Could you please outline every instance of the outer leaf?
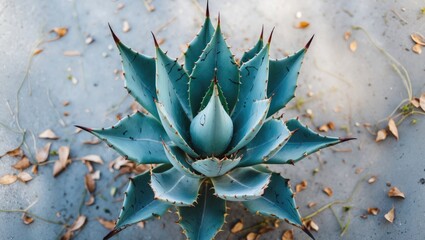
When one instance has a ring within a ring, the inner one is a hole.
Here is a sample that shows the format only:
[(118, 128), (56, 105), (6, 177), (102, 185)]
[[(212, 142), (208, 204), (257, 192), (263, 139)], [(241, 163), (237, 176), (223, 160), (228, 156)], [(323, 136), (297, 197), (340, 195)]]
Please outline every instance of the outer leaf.
[(250, 142), (253, 139), (260, 129), (263, 123), (268, 111), (270, 104), (270, 99), (266, 99), (262, 100), (256, 101), (249, 105), (244, 106), (244, 110), (240, 111), (240, 113), (232, 116), (235, 131), (234, 131), (232, 140), (229, 146), (230, 151), (227, 153), (229, 154), (233, 153), (240, 149)]
[(202, 98), (207, 91), (210, 84), (210, 81), (216, 77), (222, 89), (231, 113), (237, 101), (240, 83), (239, 80), (239, 74), (238, 67), (225, 41), (221, 32), (220, 24), (219, 24), (212, 38), (196, 63), (190, 78), (189, 96), (192, 109), (194, 116), (199, 111)]
[(282, 178), (278, 173), (272, 173), (271, 180), (268, 187), (265, 191), (264, 195), (254, 200), (250, 201), (243, 202), (244, 206), (254, 213), (259, 213), (266, 216), (271, 216), (283, 219), (294, 225), (298, 227), (303, 227), (301, 217), (296, 207), (296, 206), (292, 191), (288, 184), (289, 180)]
[(186, 139), (190, 139), (189, 137), (189, 133), (185, 131), (181, 132), (180, 133), (174, 122), (170, 117), (161, 103), (157, 102), (156, 103), (156, 104), (161, 121), (166, 133), (173, 142), (175, 144), (182, 149), (191, 156), (193, 157), (197, 157), (199, 156), (191, 147)]
[(110, 128), (102, 129), (93, 129), (77, 126), (78, 127), (89, 132), (105, 142), (123, 156), (127, 159), (143, 164), (158, 163), (169, 163), (162, 147), (161, 141), (170, 142), (169, 138), (160, 123), (153, 117), (144, 115), (143, 113), (137, 112), (137, 113), (122, 119), (117, 124)]
[(270, 60), (269, 80), (267, 90), (267, 96), (272, 97), (272, 101), (268, 115), (269, 117), (284, 107), (294, 97), (294, 93), (297, 85), (297, 80), (301, 66), (303, 58), (314, 36), (310, 40), (305, 47), (297, 52), (293, 55), (283, 59), (275, 60)]
[(189, 157), (182, 150), (176, 146), (168, 146), (164, 143), (163, 142), (164, 150), (169, 161), (173, 166), (175, 168), (178, 170), (182, 173), (187, 175), (191, 177), (201, 177), (192, 169), (191, 165), (187, 162), (189, 161)]
[(208, 177), (215, 177), (220, 176), (226, 173), (238, 165), (238, 164), (241, 159), (240, 157), (233, 159), (228, 158), (220, 159), (213, 157), (209, 158), (208, 158), (200, 160), (196, 160), (196, 161), (192, 163), (192, 167), (199, 172), (204, 175)]
[(297, 119), (290, 119), (286, 124), (290, 131), (295, 131), (292, 135), (289, 140), (277, 154), (266, 162), (266, 164), (278, 164), (291, 163), (291, 164), (300, 160), (312, 153), (313, 153), (323, 148), (331, 146), (352, 139), (343, 139), (331, 137), (324, 136), (314, 132), (306, 126), (301, 124)]
[(241, 154), (243, 157), (241, 161), (237, 166), (249, 166), (264, 163), (270, 158), (272, 157), (283, 147), (290, 137), (291, 134), (282, 120), (274, 119), (270, 119), (263, 125), (261, 129), (255, 137), (243, 150)]
[(230, 117), (222, 106), (219, 96), (218, 88), (216, 84), (214, 84), (214, 90), (207, 106), (192, 120), (190, 127), (190, 133), (193, 144), (197, 152), (205, 156), (219, 156), (224, 152), (232, 139), (233, 129), (233, 124)]
[(264, 27), (263, 27), (261, 32), (260, 37), (255, 46), (248, 51), (244, 53), (241, 59), (241, 63), (243, 63), (247, 62), (251, 59), (263, 49), (264, 42), (263, 41), (263, 35)]
[(171, 205), (167, 203), (160, 201), (154, 199), (154, 194), (149, 184), (150, 175), (148, 171), (142, 174), (137, 176), (131, 180), (127, 189), (125, 198), (124, 203), (114, 230), (109, 233), (104, 239), (108, 239), (127, 227), (131, 225), (148, 219), (155, 216), (159, 216), (165, 213)]
[(209, 17), (208, 9), (208, 5), (207, 8), (207, 15), (203, 25), (201, 29), (194, 39), (191, 41), (186, 52), (185, 53), (185, 67), (186, 71), (190, 74), (192, 71), (196, 61), (197, 61), (202, 53), (202, 52), (210, 41), (213, 35), (215, 30), (213, 26)]
[(206, 240), (213, 239), (223, 224), (224, 224), (226, 211), (226, 204), (224, 200), (218, 198), (213, 195), (214, 192), (209, 184), (204, 184), (201, 191), (200, 196), (195, 206), (191, 207), (178, 207), (178, 213), (180, 217), (179, 222), (183, 229), (188, 239)]
[(176, 168), (164, 165), (153, 170), (151, 174), (151, 186), (155, 194), (155, 198), (163, 201), (171, 203), (177, 206), (185, 206), (192, 205), (196, 201), (198, 193), (199, 188), (201, 183), (201, 179), (199, 178), (190, 177), (182, 173), (178, 170)]
[(271, 173), (267, 173), (251, 167), (244, 168), (238, 168), (229, 173), (222, 176), (211, 179), (213, 183), (216, 195), (221, 198), (231, 201), (245, 201), (255, 199), (262, 195), (270, 180)]
[(157, 111), (155, 106), (154, 99), (156, 99), (155, 84), (155, 61), (153, 57), (149, 57), (138, 53), (132, 50), (123, 44), (114, 33), (111, 28), (112, 34), (115, 42), (120, 52), (122, 58), (122, 62), (123, 68), (125, 75), (125, 87), (129, 93), (135, 98), (137, 102), (158, 119), (159, 119)]
[(251, 105), (254, 101), (261, 100), (265, 99), (267, 95), (267, 84), (269, 64), (269, 44), (266, 44), (261, 51), (250, 60), (242, 65), (240, 70), (241, 76), (241, 85), (240, 89), (239, 100), (236, 106), (234, 114), (238, 115), (240, 111), (243, 111), (247, 109), (247, 105)]
[[(175, 58), (175, 60), (171, 59), (156, 45), (156, 92), (159, 102), (162, 103), (169, 114), (178, 125), (178, 126), (183, 132), (188, 123), (188, 119), (192, 119), (192, 112), (189, 104), (188, 87), (189, 78), (185, 70), (179, 64)], [(183, 114), (183, 110), (186, 115)]]

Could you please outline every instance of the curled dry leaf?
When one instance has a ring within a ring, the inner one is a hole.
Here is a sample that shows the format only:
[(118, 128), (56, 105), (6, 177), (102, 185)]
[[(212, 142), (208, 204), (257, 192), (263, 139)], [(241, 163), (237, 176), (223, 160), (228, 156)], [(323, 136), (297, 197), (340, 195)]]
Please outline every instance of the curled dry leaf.
[(425, 93), (422, 93), (419, 99), (420, 103), (420, 106), (423, 111), (425, 111)]
[(85, 186), (87, 190), (89, 193), (93, 193), (95, 191), (96, 185), (94, 180), (91, 174), (86, 174), (85, 177)]
[(33, 52), (33, 56), (40, 54), (43, 50), (44, 49), (36, 48)]
[(90, 206), (94, 204), (95, 200), (95, 198), (92, 193), (89, 198), (90, 199), (85, 202), (86, 207), (87, 206)]
[(125, 20), (123, 23), (122, 31), (126, 33), (127, 31), (128, 33), (131, 29), (130, 25), (129, 25), (128, 21)]
[(333, 194), (333, 190), (329, 187), (325, 187), (323, 190), (324, 194), (325, 192), (330, 198)]
[(382, 129), (378, 131), (377, 134), (375, 141), (378, 142), (382, 141), (386, 139), (387, 135), (388, 134), (386, 129)]
[(100, 156), (96, 155), (88, 155), (80, 158), (82, 159), (80, 160), (84, 161), (88, 161), (100, 164), (103, 164), (104, 163)]
[(15, 175), (11, 174), (7, 174), (1, 177), (0, 178), (0, 185), (8, 185), (13, 183), (17, 181), (18, 177)]
[(40, 133), (38, 137), (44, 139), (50, 139), (55, 140), (60, 138), (50, 129), (48, 129), (46, 130), (41, 133)]
[(115, 226), (115, 222), (112, 220), (108, 220), (98, 217), (97, 219), (100, 224), (104, 227), (109, 230), (113, 230)]
[(38, 174), (38, 165), (33, 165), (32, 169), (31, 170), (33, 174)]
[(308, 230), (313, 230), (317, 232), (319, 230), (319, 226), (312, 220), (311, 219), (309, 220), (303, 221), (304, 226), (306, 226)]
[(281, 238), (281, 240), (294, 240), (293, 231), (294, 230), (286, 230), (283, 234)]
[(40, 163), (45, 162), (48, 158), (50, 150), (51, 144), (51, 142), (49, 142), (42, 148), (37, 150), (36, 157), (37, 162)]
[(378, 208), (368, 208), (368, 213), (372, 215), (375, 215), (375, 217), (378, 213), (379, 215), (380, 209)]
[(92, 138), (94, 139), (84, 141), (83, 144), (94, 145), (101, 143), (99, 142), (101, 141), (97, 138)]
[(19, 170), (23, 171), (22, 170), (26, 169), (31, 166), (31, 162), (29, 160), (26, 156), (23, 156), (18, 162), (11, 166), (14, 168), (18, 170)]
[(32, 180), (33, 179), (31, 175), (29, 173), (25, 172), (20, 172), (17, 176), (19, 180), (25, 183)]
[(28, 225), (32, 223), (34, 220), (33, 218), (29, 216), (25, 213), (23, 213), (22, 218), (22, 219), (24, 223), (24, 224)]
[(421, 54), (422, 52), (422, 46), (420, 44), (416, 44), (412, 47), (412, 51), (417, 54)]
[(296, 26), (296, 28), (302, 29), (307, 28), (310, 24), (309, 22), (305, 21), (300, 21)]
[(397, 124), (395, 124), (394, 119), (391, 118), (388, 122), (388, 128), (395, 138), (398, 140), (398, 133)]
[(6, 153), (0, 156), (0, 158), (7, 155), (11, 157), (21, 157), (23, 156), (23, 152), (20, 148), (19, 146), (18, 148), (16, 148), (12, 150), (7, 151)]
[(388, 196), (391, 197), (396, 197), (403, 198), (404, 200), (405, 196), (404, 193), (400, 191), (397, 187), (394, 186), (393, 188), (392, 186), (388, 192)]
[(55, 177), (59, 174), (64, 170), (66, 166), (65, 166), (58, 160), (57, 159), (54, 163), (53, 170), (53, 177)]
[(308, 184), (306, 180), (303, 180), (302, 182), (296, 185), (296, 192), (300, 192), (306, 189), (308, 185)]
[(410, 102), (414, 107), (419, 108), (420, 106), (420, 99), (419, 98), (415, 98), (410, 101)]
[(356, 41), (352, 41), (349, 46), (350, 50), (353, 52), (355, 52), (357, 49), (357, 42)]
[(425, 40), (424, 36), (419, 33), (415, 32), (416, 33), (413, 33), (410, 35), (412, 40), (417, 44), (424, 46), (425, 46)]
[(369, 184), (372, 184), (376, 182), (377, 178), (376, 176), (373, 176), (369, 178), (368, 181)]
[(74, 223), (69, 230), (71, 231), (75, 231), (79, 230), (83, 227), (86, 222), (86, 216), (82, 215), (80, 215)]
[(387, 213), (384, 215), (385, 219), (391, 223), (393, 223), (393, 222), (395, 218), (395, 210), (394, 205), (391, 210)]
[(246, 239), (247, 240), (255, 240), (257, 238), (258, 234), (254, 232), (251, 232), (247, 234)]
[(231, 231), (232, 233), (236, 233), (242, 230), (244, 226), (242, 222), (240, 221), (239, 221), (232, 227)]
[(70, 148), (67, 146), (61, 146), (58, 150), (59, 160), (55, 161), (53, 169), (53, 174), (54, 178), (56, 176), (63, 171), (70, 162), (68, 159), (69, 157), (70, 152)]

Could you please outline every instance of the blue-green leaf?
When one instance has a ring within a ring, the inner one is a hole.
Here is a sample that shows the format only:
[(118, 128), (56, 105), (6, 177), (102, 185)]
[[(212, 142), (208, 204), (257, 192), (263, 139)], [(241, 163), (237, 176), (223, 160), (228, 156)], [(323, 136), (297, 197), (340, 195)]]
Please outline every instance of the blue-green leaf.
[(270, 105), (270, 99), (265, 99), (256, 101), (246, 106), (243, 106), (243, 110), (239, 112), (239, 114), (232, 116), (235, 131), (234, 131), (232, 140), (229, 146), (230, 146), (228, 154), (234, 153), (235, 152), (243, 147), (247, 144), (253, 139), (260, 129), (267, 115), (268, 110)]
[(184, 174), (175, 168), (169, 165), (164, 165), (152, 170), (151, 177), (151, 186), (155, 194), (155, 199), (161, 200), (166, 202), (171, 203), (176, 206), (187, 206), (192, 205), (196, 201), (200, 185), (201, 185), (201, 179), (197, 177), (190, 177)]
[(199, 111), (201, 111), (206, 107), (209, 102), (211, 97), (213, 94), (215, 87), (216, 86), (218, 90), (219, 97), (222, 105), (226, 112), (229, 113), (229, 110), (227, 102), (219, 85), (216, 81), (212, 80), (208, 89), (201, 102), (201, 106)]
[(311, 38), (307, 45), (302, 49), (297, 52), (293, 55), (282, 59), (276, 60), (271, 60), (269, 64), (270, 69), (269, 72), (269, 78), (267, 90), (267, 96), (272, 98), (272, 100), (269, 111), (268, 116), (270, 116), (274, 114), (281, 109), (285, 107), (288, 102), (294, 97), (295, 90), (297, 86), (297, 80), (301, 66), (303, 58), (312, 40)]
[(203, 25), (201, 29), (196, 36), (190, 43), (187, 50), (184, 55), (185, 55), (185, 68), (188, 73), (192, 73), (195, 63), (199, 58), (205, 48), (210, 41), (213, 35), (215, 30), (212, 24), (210, 19), (208, 9), (208, 5), (207, 8), (207, 12), (205, 20)]
[(125, 87), (129, 93), (134, 97), (139, 104), (158, 119), (159, 119), (157, 111), (155, 106), (154, 99), (156, 99), (155, 84), (155, 59), (136, 52), (129, 48), (121, 42), (118, 38), (110, 28), (112, 34), (115, 42), (119, 50), (122, 60), (123, 69), (125, 74)]
[(255, 200), (243, 202), (244, 206), (250, 211), (255, 213), (259, 213), (266, 216), (271, 216), (286, 220), (290, 223), (296, 225), (294, 226), (302, 227), (302, 222), (301, 217), (297, 209), (293, 195), (293, 193), (288, 183), (289, 180), (282, 178), (278, 173), (272, 173), (271, 180), (263, 195)]
[(232, 138), (233, 130), (233, 125), (232, 120), (223, 107), (220, 100), (217, 84), (214, 84), (214, 91), (206, 107), (200, 112), (196, 116), (191, 123), (190, 128), (190, 133), (193, 145), (199, 154), (206, 156), (217, 156), (222, 154), (227, 148)]
[(188, 120), (192, 120), (192, 113), (189, 102), (188, 89), (189, 78), (186, 72), (176, 59), (174, 60), (170, 58), (157, 46), (156, 49), (156, 93), (159, 101), (164, 105), (166, 110), (183, 131), (186, 126), (187, 128)]
[(265, 163), (279, 151), (283, 147), (290, 137), (291, 133), (290, 132), (283, 121), (278, 119), (270, 119), (264, 124), (258, 133), (252, 141), (242, 150), (241, 155), (243, 155), (242, 159), (238, 166), (248, 166)]
[(192, 168), (190, 164), (188, 162), (190, 157), (186, 155), (185, 152), (176, 146), (168, 146), (164, 143), (163, 142), (164, 148), (164, 150), (169, 161), (174, 167), (182, 173), (187, 175), (191, 177), (200, 177)]
[(233, 114), (238, 115), (241, 111), (245, 111), (249, 105), (258, 100), (264, 100), (267, 96), (267, 84), (269, 65), (269, 44), (266, 44), (260, 52), (256, 55), (249, 61), (243, 64), (240, 69), (241, 77), (241, 84), (239, 96), (239, 101), (237, 102), (235, 110)]
[(121, 119), (117, 124), (110, 128), (94, 129), (78, 126), (76, 126), (94, 135), (105, 142), (111, 147), (127, 159), (141, 164), (162, 163), (168, 163), (168, 161), (162, 146), (162, 141), (171, 142), (160, 123), (152, 116), (138, 112), (130, 116)]
[(114, 230), (109, 233), (104, 239), (108, 239), (127, 227), (131, 225), (151, 218), (151, 217), (160, 216), (164, 214), (171, 205), (171, 204), (160, 201), (154, 199), (154, 193), (149, 185), (150, 173), (146, 172), (130, 180), (130, 182), (125, 195), (124, 203)]
[(208, 240), (213, 239), (224, 223), (225, 219), (226, 209), (226, 205), (225, 201), (213, 195), (214, 192), (209, 184), (204, 184), (200, 193), (199, 199), (196, 204), (192, 207), (178, 207), (178, 213), (180, 217), (179, 223), (182, 227), (187, 238), (191, 240)]
[(189, 94), (191, 107), (194, 115), (196, 115), (199, 111), (202, 98), (207, 91), (211, 81), (216, 78), (219, 84), (222, 89), (231, 113), (237, 101), (240, 83), (239, 80), (239, 74), (238, 67), (227, 45), (221, 32), (220, 24), (218, 24), (217, 28), (211, 40), (206, 47), (196, 63), (190, 78)]
[(245, 201), (254, 199), (258, 198), (263, 194), (265, 189), (269, 183), (271, 175), (271, 173), (264, 172), (252, 167), (247, 167), (243, 168), (238, 168), (226, 174), (219, 177), (212, 178), (211, 180), (213, 183), (216, 195), (221, 198), (231, 201)]
[(263, 27), (261, 32), (259, 40), (257, 42), (254, 47), (244, 53), (241, 59), (241, 64), (247, 62), (260, 52), (263, 48), (264, 43), (263, 42), (263, 35), (264, 27)]
[(310, 154), (315, 152), (323, 148), (331, 146), (352, 139), (344, 139), (324, 136), (317, 133), (313, 131), (306, 126), (301, 124), (297, 119), (291, 119), (285, 124), (289, 130), (294, 132), (287, 143), (280, 149), (281, 150), (266, 162), (266, 164), (281, 164), (288, 163), (292, 164), (302, 159)]
[(195, 170), (208, 177), (215, 177), (220, 176), (226, 173), (238, 165), (238, 164), (241, 159), (240, 157), (232, 159), (228, 158), (219, 159), (214, 157), (210, 157), (205, 159), (197, 160), (192, 163), (192, 166)]
[(188, 141), (189, 143), (190, 136), (188, 131), (184, 131), (180, 132), (176, 126), (175, 122), (172, 120), (161, 103), (157, 102), (156, 103), (156, 104), (160, 118), (161, 121), (166, 133), (173, 142), (175, 144), (182, 149), (191, 156), (193, 157), (197, 157), (199, 156), (192, 148), (189, 144)]

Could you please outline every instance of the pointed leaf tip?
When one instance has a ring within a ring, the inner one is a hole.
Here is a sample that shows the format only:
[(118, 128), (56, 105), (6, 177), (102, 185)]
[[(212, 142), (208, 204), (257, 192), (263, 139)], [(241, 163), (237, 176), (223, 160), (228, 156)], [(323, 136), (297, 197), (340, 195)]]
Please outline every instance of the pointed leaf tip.
[(356, 140), (357, 138), (352, 137), (348, 137), (346, 138), (339, 138), (339, 139), (341, 143), (344, 142), (352, 140)]
[(220, 18), (220, 11), (218, 14), (218, 22), (217, 27), (221, 26), (220, 25), (220, 21), (221, 23)]
[(308, 228), (303, 225), (301, 228), (312, 240), (315, 240), (314, 235), (313, 237), (312, 233), (307, 229)]
[(112, 29), (111, 25), (108, 23), (109, 28), (113, 37), (115, 43), (118, 44), (120, 43), (120, 41), (118, 37), (116, 35)]
[(260, 40), (263, 40), (264, 27), (264, 23), (262, 26), (262, 29), (260, 35)]
[(271, 42), (272, 37), (274, 32), (275, 27), (274, 26), (271, 32), (268, 40), (268, 44), (272, 43)]
[(315, 35), (313, 33), (313, 35), (308, 42), (305, 47), (305, 49), (308, 49)]
[(76, 127), (88, 132), (92, 132), (93, 130), (90, 128), (85, 127), (77, 125), (73, 125)]
[(154, 41), (155, 47), (158, 48), (159, 46), (159, 45), (153, 32), (151, 31), (152, 36)]
[(115, 235), (117, 234), (125, 228), (120, 228), (118, 229), (114, 229), (107, 234), (103, 239), (103, 240), (107, 240), (111, 238)]
[(209, 1), (207, 0), (206, 9), (206, 18), (209, 18), (210, 14), (209, 13)]

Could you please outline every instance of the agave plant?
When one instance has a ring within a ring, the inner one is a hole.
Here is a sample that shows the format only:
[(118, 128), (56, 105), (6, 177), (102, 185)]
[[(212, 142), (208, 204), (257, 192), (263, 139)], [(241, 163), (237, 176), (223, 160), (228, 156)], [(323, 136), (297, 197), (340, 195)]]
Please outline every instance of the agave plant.
[(224, 39), (221, 29), (219, 16), (216, 28), (212, 25), (207, 7), (205, 22), (185, 53), (185, 65), (180, 65), (177, 59), (172, 59), (161, 49), (153, 36), (156, 49), (156, 57), (149, 57), (132, 50), (122, 43), (111, 29), (114, 40), (121, 54), (127, 90), (146, 111), (136, 113), (123, 119), (110, 128), (94, 129), (80, 127), (104, 141), (127, 159), (140, 164), (154, 164), (150, 171), (130, 179), (123, 206), (114, 230), (104, 238), (109, 238), (130, 225), (164, 214), (173, 205), (179, 216), (179, 223), (188, 239), (212, 239), (225, 223), (227, 201), (239, 201), (251, 212), (279, 218), (302, 229), (313, 237), (304, 227), (288, 180), (268, 169), (267, 164), (293, 164), (320, 149), (349, 140), (319, 135), (295, 119), (284, 122), (280, 117), (272, 117), (293, 98), (302, 61), (311, 41), (303, 48), (291, 56), (277, 60), (269, 60), (271, 33), (268, 42), (264, 42), (262, 33), (256, 45), (242, 56), (240, 62), (236, 61)]

